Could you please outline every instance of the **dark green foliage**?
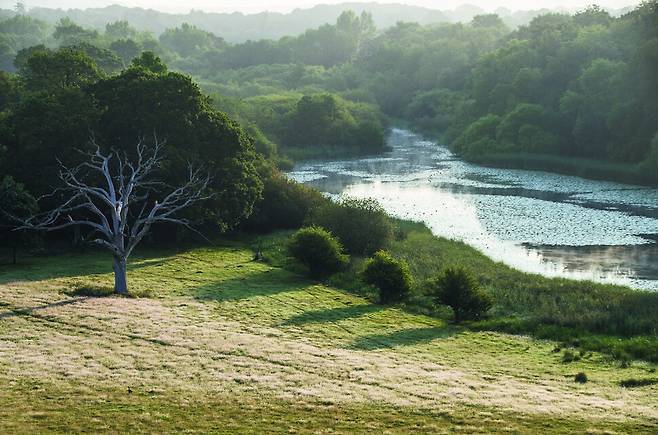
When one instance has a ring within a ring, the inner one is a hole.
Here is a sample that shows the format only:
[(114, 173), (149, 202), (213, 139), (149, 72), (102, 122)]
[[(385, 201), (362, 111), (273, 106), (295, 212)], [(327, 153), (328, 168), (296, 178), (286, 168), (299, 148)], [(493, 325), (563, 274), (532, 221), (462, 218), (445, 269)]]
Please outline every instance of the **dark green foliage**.
[(211, 33), (200, 29), (193, 25), (183, 23), (180, 28), (167, 29), (160, 37), (160, 43), (166, 48), (173, 51), (180, 56), (191, 56), (203, 54), (207, 51), (221, 49), (226, 47), (226, 43), (222, 38), (218, 37)]
[(412, 277), (406, 262), (394, 259), (388, 252), (382, 251), (378, 251), (374, 255), (366, 264), (362, 274), (363, 281), (375, 287), (379, 290), (379, 302), (382, 304), (391, 304), (403, 301), (407, 298), (411, 290), (412, 282)]
[(362, 153), (370, 151), (382, 151), (384, 144), (384, 136), (381, 124), (376, 116), (370, 116), (370, 120), (365, 118), (368, 114), (363, 110), (353, 110), (341, 99), (328, 93), (301, 97), (294, 110), (288, 114), (290, 126), (281, 138), (286, 146), (301, 148), (310, 147), (329, 149), (342, 147)]
[[(150, 55), (143, 55), (137, 62), (137, 67), (130, 68), (119, 75), (100, 81), (93, 86), (92, 93), (101, 110), (97, 130), (106, 142), (120, 149), (132, 149), (138, 137), (155, 132), (161, 137), (167, 137), (167, 179), (174, 179), (185, 171), (189, 160), (201, 161), (210, 170), (212, 177), (211, 189), (216, 193), (212, 200), (190, 211), (200, 219), (213, 221), (218, 227), (224, 229), (234, 226), (252, 213), (255, 201), (260, 197), (262, 185), (255, 166), (258, 160), (252, 142), (239, 125), (211, 107), (196, 83), (189, 77), (179, 73), (169, 72), (159, 66), (159, 62)], [(143, 67), (143, 63), (162, 72), (156, 73)]]
[(621, 387), (628, 388), (637, 388), (655, 385), (658, 384), (658, 378), (647, 378), (639, 379), (631, 378), (629, 379), (625, 379), (619, 382)]
[(94, 61), (83, 49), (93, 52), (94, 46), (82, 44), (80, 49), (64, 48), (55, 51), (43, 48), (25, 52), (20, 64), (20, 79), (24, 88), (16, 87), (10, 79), (5, 81), (6, 107), (0, 122), (0, 139), (3, 144), (2, 168), (37, 196), (51, 191), (58, 177), (59, 161), (69, 166), (79, 163), (82, 157), (79, 151), (92, 149), (89, 142), (91, 134), (102, 147), (132, 151), (140, 137), (150, 141), (154, 134), (167, 139), (166, 159), (162, 163), (159, 177), (165, 182), (176, 184), (185, 176), (189, 162), (202, 162), (211, 173), (213, 198), (206, 203), (188, 211), (188, 217), (195, 222), (210, 224), (222, 230), (235, 226), (252, 213), (254, 204), (260, 198), (262, 186), (257, 170), (261, 157), (256, 154), (252, 140), (238, 125), (224, 114), (212, 108), (208, 99), (187, 75), (170, 72), (157, 56), (147, 51), (133, 62), (133, 66), (120, 74), (107, 77), (99, 70)]
[(383, 209), (376, 200), (368, 199), (356, 199), (348, 198), (336, 203), (327, 203), (312, 214), (310, 220), (313, 224), (326, 228), (338, 237), (350, 254), (366, 256), (385, 248), (393, 237), (393, 225)]
[(280, 145), (279, 152), (305, 157), (330, 156), (338, 153), (351, 154), (359, 154), (379, 152), (384, 149), (384, 131), (383, 122), (375, 107), (366, 104), (349, 102), (333, 94), (320, 93), (303, 96), (292, 94), (263, 96), (241, 100), (220, 96), (216, 104), (219, 109), (228, 112), (244, 125), (250, 126), (264, 155), (274, 153), (267, 148), (277, 148), (267, 143), (273, 141)]
[(574, 380), (577, 383), (584, 384), (588, 382), (588, 378), (585, 372), (580, 372), (575, 375)]
[(54, 33), (53, 34), (54, 39), (62, 46), (70, 46), (85, 42), (89, 43), (96, 41), (99, 36), (98, 31), (87, 29), (77, 24), (67, 17), (68, 18), (63, 18), (56, 24)]
[(20, 221), (28, 218), (34, 215), (38, 210), (37, 202), (34, 198), (21, 184), (17, 183), (9, 176), (5, 176), (0, 183), (0, 241), (2, 245), (12, 248), (12, 263), (15, 264), (17, 260), (16, 255), (17, 246), (28, 244), (34, 240), (34, 235), (24, 231), (16, 231), (16, 228), (20, 226)]
[(579, 356), (575, 354), (572, 350), (565, 350), (562, 357), (562, 362), (565, 363), (570, 363), (576, 361), (577, 361), (581, 358)]
[(245, 224), (246, 228), (260, 232), (265, 232), (277, 229), (296, 229), (301, 227), (308, 218), (312, 211), (327, 201), (319, 191), (292, 181), (283, 174), (274, 170), (270, 175), (263, 179), (264, 187), (262, 198), (256, 205), (253, 214)]
[(122, 61), (124, 66), (129, 65), (132, 59), (138, 56), (140, 52), (140, 46), (136, 42), (131, 39), (119, 39), (114, 41), (110, 44), (109, 48), (119, 56)]
[(146, 70), (155, 74), (164, 74), (168, 72), (168, 68), (159, 57), (150, 51), (145, 51), (138, 57), (136, 57), (132, 60), (131, 65), (133, 68)]
[(462, 267), (452, 267), (446, 269), (443, 274), (428, 283), (429, 290), (436, 304), (446, 305), (452, 308), (456, 322), (460, 322), (466, 320), (476, 320), (481, 318), (490, 310), (493, 305), (493, 300), (489, 295), (481, 290), (475, 278), (469, 271)]
[(324, 229), (319, 227), (307, 227), (296, 232), (290, 240), (289, 249), (292, 256), (305, 266), (307, 267), (311, 275), (316, 278), (323, 278), (331, 275), (343, 269), (348, 263), (348, 257), (343, 253), (343, 249), (340, 243), (331, 233)]
[(102, 74), (91, 57), (82, 51), (72, 48), (64, 48), (56, 51), (45, 49), (37, 51), (31, 53), (19, 71), (26, 87), (33, 91), (49, 91), (86, 86), (94, 83), (100, 79)]

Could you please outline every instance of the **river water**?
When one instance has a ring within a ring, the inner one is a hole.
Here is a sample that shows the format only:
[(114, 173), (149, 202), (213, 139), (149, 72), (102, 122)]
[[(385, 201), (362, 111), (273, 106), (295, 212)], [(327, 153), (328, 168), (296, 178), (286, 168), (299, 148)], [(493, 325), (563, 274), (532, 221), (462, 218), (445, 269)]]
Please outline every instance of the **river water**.
[(392, 151), (380, 156), (342, 160), (304, 162), (297, 165), (289, 175), (294, 179), (315, 187), (333, 197), (375, 198), (391, 214), (397, 217), (423, 222), (437, 235), (466, 242), (492, 258), (527, 272), (621, 284), (643, 289), (658, 290), (658, 189), (607, 182), (586, 180), (581, 178), (536, 171), (487, 168), (462, 161), (444, 147), (405, 130), (395, 129), (388, 138)]

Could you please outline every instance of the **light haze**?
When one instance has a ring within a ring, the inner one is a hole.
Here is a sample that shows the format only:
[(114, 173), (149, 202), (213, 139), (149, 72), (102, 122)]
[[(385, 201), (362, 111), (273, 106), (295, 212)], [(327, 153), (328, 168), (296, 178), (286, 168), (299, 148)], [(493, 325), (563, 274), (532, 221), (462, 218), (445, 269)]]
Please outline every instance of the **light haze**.
[[(211, 12), (232, 12), (255, 13), (264, 11), (287, 12), (297, 8), (309, 8), (318, 4), (338, 4), (347, 2), (338, 0), (294, 0), (274, 1), (252, 0), (194, 0), (190, 1), (170, 0), (26, 0), (22, 2), (28, 7), (71, 8), (86, 8), (103, 7), (113, 4), (131, 7), (149, 8), (171, 13), (186, 13), (193, 9)], [(601, 0), (595, 2), (591, 0), (542, 0), (534, 1), (512, 0), (496, 0), (492, 1), (478, 0), (408, 0), (388, 1), (384, 0), (377, 3), (395, 3), (413, 5), (442, 10), (452, 9), (466, 3), (481, 7), (486, 10), (493, 10), (499, 7), (504, 7), (514, 10), (529, 10), (545, 8), (555, 8), (578, 9), (594, 3), (611, 8), (619, 8), (636, 5), (640, 1), (628, 0)], [(7, 9), (14, 8), (16, 0), (0, 0), (0, 7)]]

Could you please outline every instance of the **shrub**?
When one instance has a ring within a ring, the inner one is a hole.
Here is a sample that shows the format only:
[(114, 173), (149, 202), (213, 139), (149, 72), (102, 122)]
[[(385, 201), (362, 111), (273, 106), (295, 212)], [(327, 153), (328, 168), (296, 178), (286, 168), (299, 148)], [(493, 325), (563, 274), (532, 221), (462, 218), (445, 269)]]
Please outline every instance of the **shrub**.
[(570, 363), (574, 361), (578, 361), (580, 358), (580, 356), (576, 355), (573, 351), (569, 350), (565, 350), (562, 357), (562, 362), (565, 363)]
[(454, 315), (455, 322), (460, 322), (464, 320), (477, 320), (484, 316), (493, 304), (492, 298), (481, 290), (473, 277), (466, 269), (459, 267), (445, 269), (443, 274), (429, 282), (430, 293), (434, 298), (435, 303), (446, 305), (452, 308)]
[(348, 262), (348, 258), (343, 252), (342, 246), (338, 240), (333, 237), (331, 233), (324, 229), (319, 227), (308, 227), (300, 230), (295, 233), (292, 238), (289, 247), (291, 255), (307, 267), (313, 277), (320, 278), (328, 276), (340, 270), (346, 266)]
[(110, 297), (115, 295), (114, 288), (109, 286), (85, 285), (79, 285), (74, 288), (70, 293), (71, 296), (79, 296), (97, 298)]
[(631, 378), (629, 379), (621, 380), (619, 385), (625, 388), (634, 388), (641, 387), (650, 386), (658, 384), (658, 378), (649, 378), (639, 379)]
[(583, 384), (588, 382), (588, 378), (586, 374), (584, 372), (580, 372), (576, 374), (574, 378), (575, 382)]
[(411, 275), (407, 264), (403, 261), (399, 261), (391, 257), (389, 253), (382, 251), (378, 251), (367, 263), (363, 272), (363, 278), (366, 283), (374, 286), (379, 289), (379, 299), (381, 304), (390, 304), (404, 300), (408, 295), (410, 291), (412, 283)]
[(267, 232), (278, 229), (297, 229), (301, 227), (313, 209), (328, 201), (316, 190), (291, 180), (276, 170), (264, 180), (263, 198), (256, 204), (254, 212), (244, 225), (245, 229), (261, 232)]
[(349, 253), (357, 255), (370, 255), (386, 247), (393, 237), (393, 225), (390, 219), (377, 201), (370, 199), (345, 199), (338, 204), (329, 203), (319, 208), (312, 215), (311, 220), (313, 224), (326, 228), (339, 238)]

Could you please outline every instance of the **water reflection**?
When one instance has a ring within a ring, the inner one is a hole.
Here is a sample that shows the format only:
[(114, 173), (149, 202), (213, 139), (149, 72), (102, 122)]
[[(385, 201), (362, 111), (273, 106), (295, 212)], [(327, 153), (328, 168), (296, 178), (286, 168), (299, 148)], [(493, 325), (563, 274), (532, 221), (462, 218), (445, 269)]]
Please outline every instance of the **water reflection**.
[(485, 168), (463, 162), (446, 149), (403, 130), (394, 130), (389, 139), (392, 151), (381, 157), (334, 161), (315, 161), (298, 165), (289, 176), (335, 196), (370, 197), (378, 199), (388, 212), (398, 217), (425, 222), (435, 234), (467, 242), (493, 258), (523, 270), (548, 275), (621, 283), (638, 287), (658, 290), (658, 189), (587, 180), (542, 172)]

